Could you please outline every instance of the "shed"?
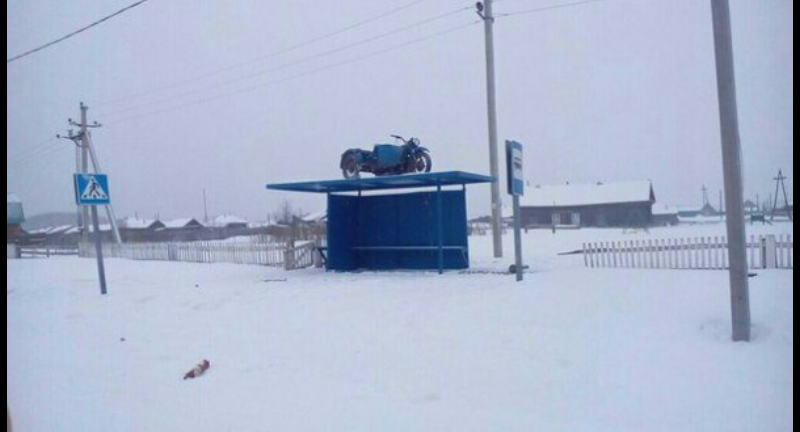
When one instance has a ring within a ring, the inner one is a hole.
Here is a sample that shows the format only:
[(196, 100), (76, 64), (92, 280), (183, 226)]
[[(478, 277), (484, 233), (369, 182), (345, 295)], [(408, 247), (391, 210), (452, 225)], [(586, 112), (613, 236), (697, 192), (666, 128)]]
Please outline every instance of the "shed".
[(25, 221), (24, 211), (22, 201), (16, 195), (7, 193), (7, 244), (16, 243), (24, 233), (22, 225)]
[(203, 224), (197, 220), (193, 218), (181, 218), (179, 219), (175, 219), (164, 223), (163, 229), (170, 230), (185, 230), (200, 229), (205, 228)]
[(627, 182), (580, 184), (572, 184), (537, 186), (527, 189), (521, 203), (522, 224), (528, 228), (560, 226), (585, 227), (638, 227), (650, 225), (652, 221), (652, 206), (657, 201), (652, 185), (648, 180)]
[(212, 223), (213, 227), (219, 228), (232, 229), (247, 229), (249, 225), (248, 221), (243, 218), (233, 215), (220, 215), (214, 219)]
[[(469, 267), (469, 252), (466, 205), (466, 185), (493, 182), (493, 178), (476, 174), (453, 171), (451, 172), (416, 174), (344, 180), (316, 181), (267, 185), (268, 189), (275, 190), (326, 194), (328, 205), (327, 254), (326, 269), (338, 271), (414, 269), (420, 270), (437, 269), (441, 272), (446, 269), (464, 269)], [(409, 188), (420, 190), (408, 192)]]
[(653, 220), (653, 225), (658, 226), (675, 226), (680, 224), (679, 211), (677, 207), (661, 203), (654, 203), (652, 208)]

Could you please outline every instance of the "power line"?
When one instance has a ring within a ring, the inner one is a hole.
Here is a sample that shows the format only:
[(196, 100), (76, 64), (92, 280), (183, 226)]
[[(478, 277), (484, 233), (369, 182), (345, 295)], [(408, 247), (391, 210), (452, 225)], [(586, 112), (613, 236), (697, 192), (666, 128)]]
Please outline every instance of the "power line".
[(112, 105), (124, 101), (128, 101), (148, 95), (199, 81), (250, 65), (264, 60), (285, 54), (361, 27), (384, 18), (394, 15), (428, 0), (414, 0), (387, 11), (335, 30), (290, 46), (238, 63), (222, 68), (214, 70), (183, 80), (170, 83), (124, 97), (117, 98), (105, 101), (101, 101), (98, 106)]
[(596, 3), (608, 1), (609, 0), (584, 0), (575, 2), (541, 7), (523, 10), (507, 13), (496, 14), (495, 17), (510, 17), (530, 14), (554, 10), (575, 7), (593, 3)]
[(11, 63), (38, 52), (64, 41), (105, 22), (142, 4), (150, 0), (140, 0), (128, 6), (123, 8), (112, 14), (104, 17), (99, 20), (48, 43), (8, 59), (7, 60), (7, 64)]
[(464, 29), (480, 23), (482, 21), (474, 21), (454, 27), (400, 44), (399, 44), (364, 55), (353, 58), (277, 80), (253, 86), (242, 88), (235, 91), (224, 93), (211, 97), (154, 111), (147, 113), (110, 122), (106, 122), (107, 125), (118, 124), (186, 108), (211, 102), (236, 95), (247, 93), (263, 89), (270, 86), (280, 84), (354, 63), (360, 62), (380, 55), (447, 35)]
[(159, 104), (201, 93), (205, 91), (224, 87), (244, 81), (261, 77), (270, 73), (279, 71), (326, 57), (342, 52), (404, 32), (419, 27), (441, 20), (472, 9), (471, 7), (466, 7), (457, 9), (444, 13), (368, 38), (349, 44), (291, 62), (238, 77), (211, 85), (183, 92), (149, 102), (141, 103), (105, 113), (105, 117), (113, 116), (117, 114), (134, 110), (140, 108), (148, 107), (154, 104)]
[(59, 150), (65, 147), (63, 144), (58, 145), (51, 145), (51, 146), (25, 156), (19, 157), (15, 159), (11, 159), (7, 160), (7, 165), (16, 165), (25, 164), (33, 160), (39, 159), (44, 156)]
[(51, 142), (55, 140), (54, 137), (53, 140), (48, 142), (41, 146), (37, 147), (33, 147), (22, 152), (17, 155), (7, 159), (7, 164), (14, 164), (23, 163), (31, 159), (35, 159), (56, 149), (64, 148), (64, 143)]
[(17, 154), (6, 158), (9, 160), (17, 159), (23, 157), (41, 150), (45, 148), (58, 138), (51, 136), (46, 139), (42, 140), (36, 144), (25, 148)]
[(29, 167), (38, 163), (50, 161), (55, 156), (60, 155), (62, 150), (69, 148), (65, 145), (60, 145), (51, 147), (44, 151), (36, 155), (16, 161), (7, 161), (7, 169), (10, 171), (20, 170)]

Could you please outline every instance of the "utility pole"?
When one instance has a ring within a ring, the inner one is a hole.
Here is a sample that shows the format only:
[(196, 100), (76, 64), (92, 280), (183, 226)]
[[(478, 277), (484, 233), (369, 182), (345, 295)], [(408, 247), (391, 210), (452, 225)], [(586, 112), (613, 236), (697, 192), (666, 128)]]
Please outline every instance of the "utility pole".
[(208, 208), (207, 201), (207, 193), (205, 187), (203, 190), (204, 215), (204, 222), (207, 226), (209, 222)]
[[(74, 134), (74, 130), (69, 129), (66, 137), (59, 135), (55, 136), (59, 139), (65, 139), (71, 141), (75, 148), (75, 172), (82, 172), (81, 163), (81, 147), (80, 138)], [(85, 228), (85, 224), (83, 216), (82, 206), (76, 203), (76, 224), (82, 232)]]
[[(108, 205), (104, 206), (108, 220), (109, 220), (113, 235), (116, 243), (121, 245), (122, 240), (117, 223), (117, 219), (112, 205)], [(96, 154), (93, 144), (91, 133), (89, 133), (88, 138), (90, 156), (96, 172), (100, 173), (104, 172), (100, 166), (99, 160)]]
[[(70, 119), (69, 124), (80, 128), (80, 134), (76, 137), (80, 143), (81, 157), (79, 173), (89, 173), (89, 165), (90, 159), (96, 173), (101, 171), (97, 156), (94, 150), (89, 129), (102, 127), (96, 122), (90, 125), (88, 122), (88, 107), (82, 102), (80, 103), (81, 119), (79, 124)], [(113, 235), (116, 243), (121, 244), (122, 240), (116, 221), (116, 216), (111, 205), (105, 206), (107, 217), (111, 226)], [(85, 206), (81, 206), (81, 216), (83, 228), (82, 238), (84, 243), (89, 243), (89, 231), (88, 227), (89, 215), (89, 209)]]
[[(79, 172), (84, 173), (89, 173), (89, 155), (87, 142), (88, 130), (88, 108), (85, 104), (81, 102), (80, 107), (81, 116), (79, 137), (81, 141), (80, 150), (81, 148), (81, 167)], [(86, 206), (81, 206), (83, 226), (82, 236), (84, 244), (89, 244), (89, 210)]]
[(495, 67), (494, 50), (494, 35), (493, 28), (494, 24), (493, 5), (493, 0), (484, 0), (483, 3), (477, 3), (478, 14), (484, 21), (485, 33), (486, 59), (487, 95), (489, 137), (490, 167), (491, 175), (495, 180), (491, 186), (492, 214), (492, 223), (494, 254), (495, 258), (503, 258), (502, 219), (502, 199), (500, 190), (499, 177), (498, 136), (496, 105)]
[(782, 170), (779, 170), (778, 176), (773, 179), (776, 183), (776, 188), (772, 210), (771, 216), (771, 220), (774, 221), (776, 214), (779, 210), (778, 203), (780, 194), (782, 192), (784, 199), (784, 209), (786, 210), (790, 220), (793, 220), (793, 215), (788, 211), (789, 207), (789, 201), (785, 181), (788, 178), (783, 174)]
[(744, 209), (744, 187), (742, 171), (742, 155), (739, 131), (732, 34), (729, 4), (728, 0), (711, 0), (719, 101), (721, 135), (727, 215), (727, 229), (729, 241), (729, 251), (733, 342), (749, 342), (751, 338), (751, 315), (749, 293), (749, 279), (746, 249), (746, 239)]

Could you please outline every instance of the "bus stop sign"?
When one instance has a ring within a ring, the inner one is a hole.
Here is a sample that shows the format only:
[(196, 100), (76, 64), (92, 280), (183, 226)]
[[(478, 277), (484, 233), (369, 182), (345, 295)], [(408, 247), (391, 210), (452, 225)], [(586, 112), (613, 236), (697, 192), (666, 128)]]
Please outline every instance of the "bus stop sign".
[(523, 152), (523, 147), (521, 143), (514, 141), (507, 141), (506, 144), (507, 169), (508, 175), (508, 193), (513, 196), (519, 197), (524, 195), (524, 175)]

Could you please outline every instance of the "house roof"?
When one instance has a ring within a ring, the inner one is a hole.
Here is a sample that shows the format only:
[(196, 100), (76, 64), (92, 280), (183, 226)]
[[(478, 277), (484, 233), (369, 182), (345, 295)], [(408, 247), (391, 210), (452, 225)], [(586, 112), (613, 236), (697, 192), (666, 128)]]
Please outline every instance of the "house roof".
[(314, 223), (322, 221), (326, 219), (327, 217), (327, 211), (321, 211), (319, 212), (313, 213), (302, 217), (301, 219), (303, 222), (310, 223)]
[(173, 220), (164, 223), (165, 228), (171, 229), (175, 229), (184, 228), (191, 224), (194, 224), (202, 226), (200, 222), (193, 218), (182, 218)]
[[(69, 235), (79, 233), (81, 233), (81, 226), (75, 226), (64, 232), (64, 234)], [(112, 231), (112, 226), (109, 224), (99, 224), (100, 232), (108, 232)], [(90, 224), (88, 228), (90, 233), (94, 231), (93, 226)]]
[(676, 216), (680, 213), (677, 207), (661, 203), (654, 203), (652, 208), (652, 212), (654, 216)]
[(22, 202), (20, 198), (14, 194), (10, 193), (7, 193), (7, 204), (21, 204)]
[(42, 235), (40, 234), (52, 235), (63, 234), (69, 232), (75, 225), (60, 225), (62, 226), (48, 227), (42, 228), (35, 230), (27, 232), (33, 235)]
[(220, 227), (224, 227), (232, 225), (248, 225), (248, 221), (243, 218), (233, 215), (222, 215), (215, 218), (212, 222), (213, 226)]
[(120, 221), (119, 228), (134, 229), (147, 229), (151, 227), (159, 221), (152, 219), (147, 219), (135, 217), (127, 217)]
[(647, 181), (633, 181), (629, 182), (600, 183), (586, 184), (571, 184), (538, 186), (531, 188), (526, 188), (525, 195), (521, 201), (522, 206), (529, 207), (568, 207), (651, 202), (655, 199), (651, 183)]

